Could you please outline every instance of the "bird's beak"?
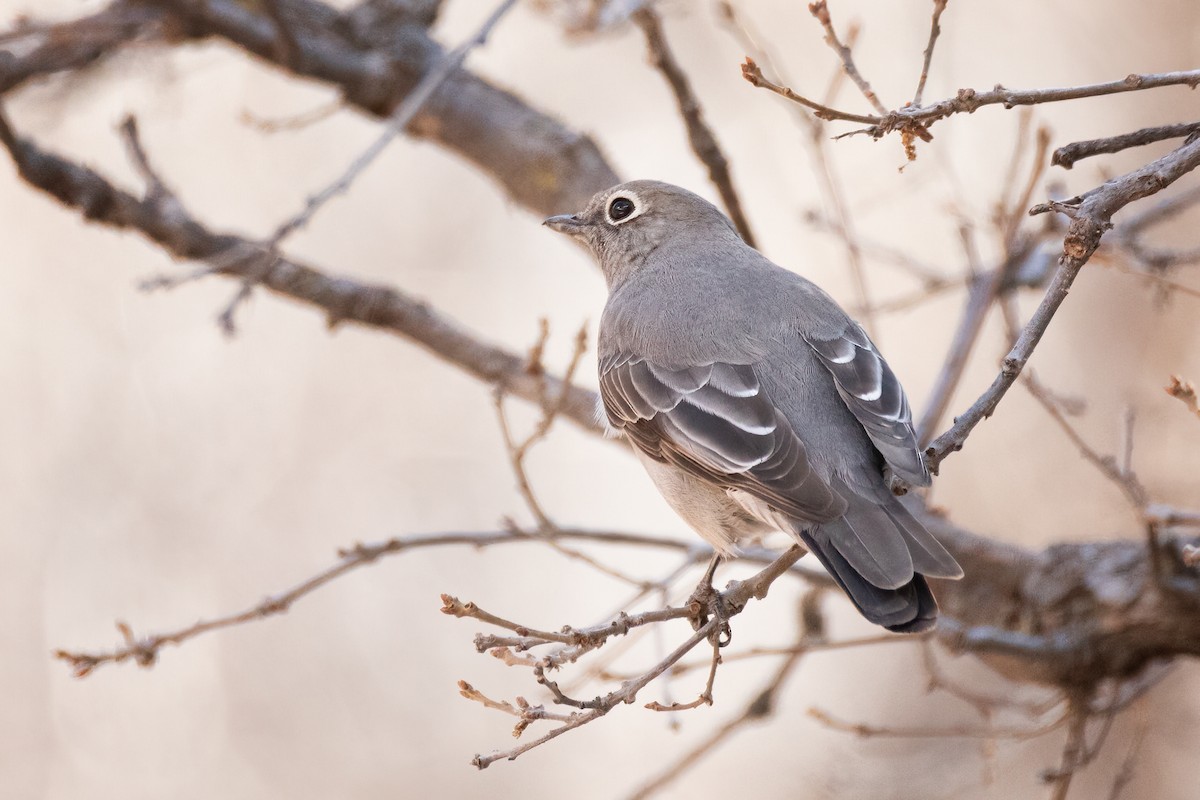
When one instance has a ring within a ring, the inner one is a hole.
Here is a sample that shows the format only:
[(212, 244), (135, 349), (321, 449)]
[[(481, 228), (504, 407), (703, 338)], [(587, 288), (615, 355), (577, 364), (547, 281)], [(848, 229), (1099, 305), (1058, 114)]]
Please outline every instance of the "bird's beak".
[(580, 234), (586, 225), (577, 214), (568, 215), (564, 214), (550, 217), (545, 220), (542, 224), (557, 232), (575, 236)]

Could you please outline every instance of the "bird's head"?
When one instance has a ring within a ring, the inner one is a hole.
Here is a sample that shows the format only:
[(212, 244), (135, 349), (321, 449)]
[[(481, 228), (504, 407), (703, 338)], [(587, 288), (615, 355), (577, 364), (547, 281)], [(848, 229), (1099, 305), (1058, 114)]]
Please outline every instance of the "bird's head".
[(740, 239), (727, 217), (708, 201), (682, 188), (658, 181), (640, 180), (621, 184), (595, 194), (585, 209), (577, 213), (552, 216), (542, 223), (558, 232), (569, 235), (585, 244), (596, 257), (612, 287), (641, 266), (650, 254), (666, 243), (684, 241), (694, 245), (698, 242)]

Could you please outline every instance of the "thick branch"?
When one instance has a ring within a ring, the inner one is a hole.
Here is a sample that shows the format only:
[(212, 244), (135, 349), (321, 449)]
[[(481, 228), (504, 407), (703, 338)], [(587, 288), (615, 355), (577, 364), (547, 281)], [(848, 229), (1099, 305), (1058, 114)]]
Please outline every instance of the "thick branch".
[[(443, 83), (407, 128), (411, 135), (438, 143), (459, 154), (499, 181), (515, 201), (543, 215), (582, 208), (594, 193), (620, 181), (591, 140), (571, 130), (516, 97), (461, 69)], [(282, 65), (277, 63), (274, 26), (268, 17), (235, 0), (148, 0), (177, 16), (194, 36), (219, 36), (272, 63), (299, 75), (338, 85), (350, 103), (380, 117), (390, 116), (426, 73), (442, 61), (443, 51), (420, 26), (403, 24), (392, 30), (372, 30), (369, 42), (355, 31), (334, 27), (323, 30), (308, 29), (297, 40), (295, 63)], [(277, 0), (297, 17), (316, 16), (330, 9), (313, 0)]]
[[(407, 128), (437, 90), (461, 68), (471, 50), (484, 44), (491, 31), (513, 6), (516, 0), (503, 0), (477, 31), (458, 47), (447, 53), (423, 75), (421, 79), (396, 107), (386, 121), (384, 130), (368, 148), (358, 155), (337, 179), (307, 200), (303, 209), (278, 226), (271, 239), (270, 246), (274, 250), (291, 233), (307, 225), (320, 208), (335, 196), (347, 191), (351, 185), (375, 160), (398, 134)], [(288, 53), (296, 52), (297, 44), (294, 36), (288, 36)], [(294, 62), (290, 57), (280, 61), (285, 65)], [(273, 8), (281, 0), (272, 0), (268, 8)], [(281, 31), (287, 28), (277, 19), (277, 26)]]
[(150, 195), (141, 200), (113, 186), (97, 172), (44, 151), (30, 141), (17, 138), (0, 114), (0, 140), (10, 152), (23, 178), (90, 220), (121, 229), (137, 230), (178, 258), (210, 261), (216, 274), (258, 282), (271, 291), (322, 310), (331, 326), (349, 321), (399, 334), (491, 385), (502, 387), (507, 394), (538, 403), (538, 397), (565, 391), (561, 414), (583, 428), (595, 430), (595, 394), (577, 387), (566, 387), (554, 376), (530, 373), (525, 358), (482, 340), (424, 302), (388, 286), (367, 284), (329, 275), (281, 255), (263, 268), (264, 246), (241, 237), (213, 232), (190, 216), (168, 197)]
[[(101, 14), (55, 27), (38, 48), (17, 58), (0, 51), (0, 92), (6, 92), (33, 77), (58, 71), (80, 69), (140, 37), (157, 39), (159, 29), (168, 28), (195, 38), (221, 37), (259, 58), (299, 76), (321, 81), (339, 88), (347, 102), (383, 119), (389, 116), (430, 70), (443, 61), (444, 50), (428, 36), (424, 16), (384, 15), (369, 25), (359, 24), (353, 12), (344, 15), (315, 0), (274, 0), (271, 14), (262, 5), (229, 0), (143, 0), (135, 5), (119, 0)], [(408, 134), (437, 143), (458, 154), (498, 181), (514, 201), (542, 216), (582, 208), (595, 192), (621, 182), (592, 140), (464, 69), (449, 77), (407, 128)], [(281, 48), (276, 18), (291, 21), (289, 47)]]
[(118, 2), (99, 13), (68, 22), (39, 28), (20, 38), (22, 43), (37, 42), (32, 48), (17, 56), (0, 48), (0, 94), (8, 93), (33, 79), (64, 71), (81, 70), (96, 63), (119, 48), (141, 37), (156, 38), (157, 32), (151, 32), (162, 16), (150, 9)]

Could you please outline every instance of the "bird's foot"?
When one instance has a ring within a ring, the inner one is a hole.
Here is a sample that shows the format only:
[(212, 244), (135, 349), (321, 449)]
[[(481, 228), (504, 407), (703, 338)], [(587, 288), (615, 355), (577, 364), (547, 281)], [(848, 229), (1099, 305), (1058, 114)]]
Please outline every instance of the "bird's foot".
[(717, 622), (710, 637), (720, 647), (724, 647), (730, 643), (732, 634), (729, 622), (730, 614), (724, 597), (712, 585), (713, 577), (722, 557), (718, 554), (713, 557), (703, 577), (687, 600), (687, 606), (692, 612), (690, 620), (695, 631), (709, 624), (710, 618), (715, 618)]

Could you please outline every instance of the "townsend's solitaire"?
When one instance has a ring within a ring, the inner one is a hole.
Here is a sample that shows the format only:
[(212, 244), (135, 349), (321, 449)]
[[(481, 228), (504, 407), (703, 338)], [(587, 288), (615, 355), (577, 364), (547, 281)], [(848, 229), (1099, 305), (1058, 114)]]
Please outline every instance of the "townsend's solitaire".
[(820, 561), (867, 619), (894, 631), (917, 632), (934, 627), (938, 608), (924, 577), (959, 578), (963, 570), (885, 485), (885, 467), (911, 485), (926, 486), (931, 481), (920, 452), (903, 388), (866, 333), (829, 295), (808, 280), (778, 266), (746, 244), (718, 208), (689, 191), (657, 181), (633, 181), (596, 194), (581, 213), (551, 217), (545, 224), (585, 242), (599, 262), (610, 292), (598, 333), (600, 392), (608, 424), (625, 434), (669, 505), (721, 554), (734, 554), (738, 540), (776, 528), (798, 538)]

